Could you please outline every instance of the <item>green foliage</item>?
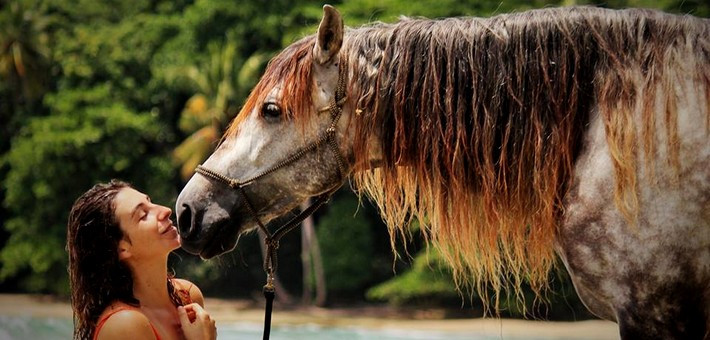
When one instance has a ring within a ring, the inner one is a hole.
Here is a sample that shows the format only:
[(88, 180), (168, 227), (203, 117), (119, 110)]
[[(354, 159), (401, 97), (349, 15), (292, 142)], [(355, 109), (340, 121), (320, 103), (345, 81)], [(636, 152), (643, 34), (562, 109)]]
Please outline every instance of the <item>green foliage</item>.
[(152, 105), (151, 91), (145, 87), (152, 79), (151, 64), (153, 57), (167, 40), (178, 32), (179, 28), (172, 17), (161, 17), (145, 14), (135, 16), (130, 20), (126, 20), (114, 25), (107, 26), (90, 22), (59, 33), (56, 49), (56, 61), (62, 73), (62, 77), (58, 80), (58, 87), (63, 88), (88, 87), (108, 82), (113, 86), (113, 99), (122, 101), (140, 109), (147, 109)]
[(439, 254), (434, 248), (420, 252), (415, 256), (412, 267), (406, 272), (371, 288), (367, 292), (367, 298), (373, 300), (383, 300), (395, 305), (399, 305), (424, 301), (429, 302), (436, 300), (455, 298), (459, 296), (452, 278), (451, 272), (448, 266), (444, 263)]
[(561, 4), (568, 5), (591, 5), (618, 9), (631, 7), (656, 9), (679, 14), (690, 14), (701, 17), (706, 17), (710, 16), (710, 3), (703, 0), (564, 0)]
[[(197, 93), (188, 100), (180, 115), (178, 125), (181, 131), (191, 134), (173, 151), (173, 157), (181, 166), (180, 172), (183, 179), (188, 179), (193, 173), (194, 169), (206, 159), (214, 150), (216, 144), (228, 122), (236, 113), (236, 101), (237, 93), (245, 94), (249, 89), (245, 86), (240, 86), (237, 69), (242, 65), (240, 58), (236, 56), (237, 44), (232, 40), (227, 39), (223, 46), (216, 43), (208, 45), (210, 58), (200, 66), (192, 65), (175, 68), (175, 78), (187, 78), (196, 88)], [(254, 85), (250, 81), (247, 85)]]
[(631, 7), (654, 8), (676, 13), (689, 13), (697, 16), (706, 17), (710, 14), (710, 5), (706, 1), (696, 0), (580, 0), (543, 0), (521, 1), (475, 0), (429, 0), (413, 1), (391, 0), (362, 0), (358, 1), (348, 1), (336, 6), (343, 15), (345, 20), (345, 24), (352, 27), (375, 21), (392, 22), (396, 21), (402, 16), (436, 18), (459, 16), (467, 16), (488, 17), (493, 15), (551, 6), (589, 5), (602, 6), (612, 8), (624, 8)]
[(328, 291), (340, 292), (351, 291), (363, 288), (363, 284), (368, 283), (371, 277), (373, 257), (372, 236), (369, 226), (370, 222), (361, 214), (356, 214), (358, 203), (357, 198), (351, 195), (341, 195), (339, 199), (332, 202), (329, 206), (327, 213), (318, 221), (316, 233), (320, 244)]
[(107, 104), (111, 89), (104, 87), (56, 94), (48, 98), (55, 115), (33, 119), (13, 141), (13, 148), (2, 160), (11, 168), (3, 184), (6, 191), (4, 205), (13, 216), (5, 222), (5, 228), (11, 235), (1, 253), (0, 281), (13, 276), (28, 268), (32, 271), (25, 279), (27, 290), (63, 292), (66, 287), (66, 256), (64, 249), (67, 216), (74, 199), (94, 184), (112, 178), (119, 178), (131, 181), (139, 188), (151, 194), (157, 202), (169, 202), (176, 193), (168, 184), (173, 170), (167, 157), (152, 153), (155, 144), (163, 138), (162, 128), (153, 115), (133, 112), (119, 103), (90, 106), (84, 106), (88, 102), (99, 101)]
[(360, 1), (348, 1), (337, 7), (344, 15), (347, 26), (356, 26), (374, 21), (392, 22), (396, 21), (402, 16), (436, 18), (459, 16), (473, 16), (486, 17), (491, 15), (542, 7), (548, 5), (558, 5), (560, 1), (545, 1), (541, 0), (525, 1), (472, 0), (461, 1), (457, 0), (434, 0), (412, 1), (390, 0), (364, 0)]
[(51, 51), (50, 47), (50, 27), (56, 18), (45, 13), (46, 7), (41, 1), (31, 1), (11, 1), (4, 5), (0, 5), (0, 154), (6, 152), (9, 147), (10, 136), (29, 118), (43, 113), (40, 103), (41, 97), (47, 89), (47, 82), (51, 75), (50, 62)]
[[(390, 304), (399, 306), (404, 305), (451, 306), (458, 308), (465, 302), (471, 303), (470, 309), (482, 315), (486, 310), (477, 294), (469, 289), (457, 290), (452, 278), (450, 267), (445, 263), (436, 249), (429, 248), (419, 252), (415, 257), (412, 266), (407, 271), (373, 287), (367, 291), (366, 296), (369, 300), (385, 301)], [(516, 295), (509, 289), (502, 292), (495, 310), (488, 310), (488, 312), (497, 312), (499, 316), (519, 318), (540, 318), (558, 320), (580, 320), (594, 317), (586, 309), (577, 296), (568, 274), (561, 267), (551, 273), (549, 278), (550, 289), (544, 292), (542, 297), (536, 296), (528, 285), (523, 284), (520, 296)], [(489, 298), (494, 296), (494, 291), (488, 291), (483, 298)]]

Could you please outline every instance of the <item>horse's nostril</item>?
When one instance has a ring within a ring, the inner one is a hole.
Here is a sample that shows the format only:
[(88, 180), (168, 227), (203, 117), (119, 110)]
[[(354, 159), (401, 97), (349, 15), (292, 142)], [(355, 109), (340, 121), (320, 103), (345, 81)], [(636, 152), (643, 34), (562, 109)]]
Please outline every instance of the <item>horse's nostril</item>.
[(183, 204), (178, 212), (178, 229), (182, 238), (185, 239), (189, 238), (194, 232), (196, 228), (195, 228), (193, 215), (190, 206), (187, 204)]

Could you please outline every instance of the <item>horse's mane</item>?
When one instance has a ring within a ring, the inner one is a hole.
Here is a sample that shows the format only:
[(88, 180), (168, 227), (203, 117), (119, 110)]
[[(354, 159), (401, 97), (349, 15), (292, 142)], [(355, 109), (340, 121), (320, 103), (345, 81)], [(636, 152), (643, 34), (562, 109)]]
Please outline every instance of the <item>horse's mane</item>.
[[(676, 100), (680, 94), (674, 86), (682, 69), (695, 75), (705, 94), (710, 94), (709, 42), (710, 30), (707, 20), (676, 16), (648, 10), (613, 11), (595, 8), (556, 8), (483, 18), (455, 18), (440, 20), (406, 19), (394, 24), (378, 24), (347, 31), (341, 53), (350, 69), (349, 108), (360, 113), (354, 118), (356, 164), (367, 160), (371, 134), (378, 134), (383, 157), (381, 167), (355, 174), (357, 185), (372, 196), (380, 208), (393, 238), (405, 234), (409, 220), (419, 218), (430, 241), (440, 250), (460, 281), (471, 282), (479, 292), (489, 286), (497, 293), (508, 284), (518, 287), (526, 278), (534, 289), (544, 287), (554, 259), (553, 246), (564, 200), (592, 112), (602, 116), (615, 172), (615, 203), (630, 222), (635, 222), (638, 206), (636, 195), (639, 157), (650, 165), (656, 154), (656, 110), (662, 111), (670, 153), (668, 163), (678, 166)], [(258, 95), (278, 78), (299, 101), (289, 99), (291, 103), (310, 103), (311, 81), (303, 82), (310, 73), (310, 37), (286, 49), (272, 64), (246, 104), (254, 106)], [(641, 127), (634, 123), (635, 117), (641, 117)]]
[[(594, 8), (562, 8), (531, 11), (487, 19), (457, 18), (441, 20), (408, 19), (392, 25), (380, 24), (353, 30), (346, 36), (344, 49), (355, 78), (351, 96), (362, 111), (356, 133), (356, 156), (367, 157), (369, 135), (379, 132), (384, 159), (380, 168), (356, 174), (357, 183), (376, 200), (393, 236), (405, 232), (408, 221), (415, 216), (426, 224), (426, 233), (461, 279), (474, 282), (479, 292), (487, 281), (496, 292), (508, 283), (517, 288), (525, 277), (535, 289), (544, 286), (554, 259), (553, 244), (562, 212), (562, 201), (571, 179), (591, 112), (596, 109), (603, 118), (616, 173), (615, 201), (621, 212), (634, 222), (638, 206), (636, 198), (636, 139), (641, 137), (645, 159), (650, 164), (656, 154), (654, 140), (656, 102), (662, 103), (670, 146), (678, 143), (674, 84), (681, 81), (673, 68), (684, 67), (697, 71), (698, 80), (710, 91), (708, 24), (696, 18), (675, 16), (647, 10), (612, 11)], [(633, 116), (640, 112), (644, 126), (637, 131)], [(670, 161), (677, 165), (677, 152)]]

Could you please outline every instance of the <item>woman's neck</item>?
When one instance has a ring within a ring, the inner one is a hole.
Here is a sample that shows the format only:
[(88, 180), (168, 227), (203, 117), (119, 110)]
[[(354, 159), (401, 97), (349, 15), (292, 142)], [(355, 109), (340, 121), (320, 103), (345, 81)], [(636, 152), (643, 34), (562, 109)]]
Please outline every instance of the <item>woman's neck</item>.
[(172, 306), (172, 302), (167, 289), (167, 256), (163, 259), (158, 259), (149, 262), (143, 261), (139, 263), (130, 263), (133, 276), (133, 291), (135, 298), (139, 300), (142, 307), (157, 308)]

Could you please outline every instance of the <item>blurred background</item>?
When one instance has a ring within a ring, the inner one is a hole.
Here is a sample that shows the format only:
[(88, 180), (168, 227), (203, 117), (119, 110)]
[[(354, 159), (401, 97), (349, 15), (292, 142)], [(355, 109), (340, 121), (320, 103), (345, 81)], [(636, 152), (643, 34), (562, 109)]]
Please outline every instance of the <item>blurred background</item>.
[[(322, 13), (322, 2), (299, 0), (208, 1), (204, 0), (0, 0), (0, 271), (0, 293), (26, 293), (49, 294), (68, 300), (67, 257), (65, 249), (67, 215), (74, 200), (94, 184), (116, 178), (127, 180), (162, 204), (173, 208), (176, 196), (193, 171), (208, 155), (262, 73), (269, 59), (285, 46), (306, 35), (314, 33)], [(400, 239), (393, 254), (386, 228), (366, 197), (361, 200), (345, 187), (304, 228), (284, 237), (279, 253), (280, 302), (295, 305), (341, 306), (383, 304), (448, 308), (472, 315), (481, 314), (480, 298), (456, 290), (448, 269), (419, 237), (415, 223), (411, 239)], [(592, 5), (615, 8), (644, 7), (708, 17), (710, 6), (706, 0), (517, 1), (513, 0), (364, 0), (329, 2), (341, 12), (348, 27), (374, 21), (395, 22), (400, 15), (436, 18), (448, 16), (486, 16), (549, 6)], [(260, 299), (264, 279), (259, 241), (255, 233), (242, 236), (236, 250), (208, 262), (178, 250), (169, 260), (176, 275), (196, 282), (207, 297)], [(551, 273), (551, 287), (544, 303), (528, 297), (526, 310), (504, 297), (501, 307), (503, 316), (567, 320), (591, 318), (580, 303), (563, 268)]]

